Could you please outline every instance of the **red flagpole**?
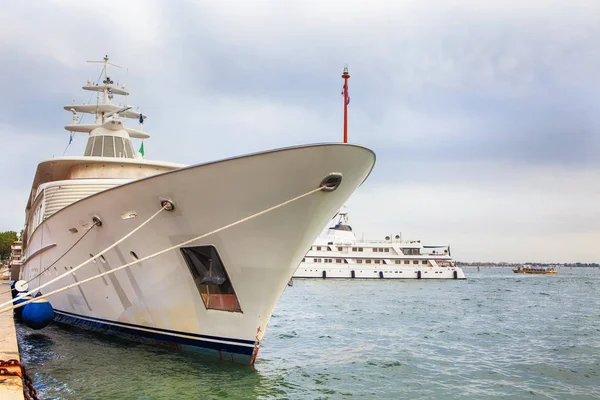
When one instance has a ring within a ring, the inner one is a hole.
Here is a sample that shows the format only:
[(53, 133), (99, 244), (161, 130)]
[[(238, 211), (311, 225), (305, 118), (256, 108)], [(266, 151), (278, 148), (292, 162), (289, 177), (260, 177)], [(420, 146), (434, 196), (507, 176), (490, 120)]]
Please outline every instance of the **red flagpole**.
[(348, 135), (347, 131), (348, 125), (347, 117), (348, 111), (348, 80), (350, 77), (347, 66), (345, 66), (343, 72), (342, 78), (344, 79), (344, 93), (343, 91), (344, 97), (344, 143), (348, 143)]

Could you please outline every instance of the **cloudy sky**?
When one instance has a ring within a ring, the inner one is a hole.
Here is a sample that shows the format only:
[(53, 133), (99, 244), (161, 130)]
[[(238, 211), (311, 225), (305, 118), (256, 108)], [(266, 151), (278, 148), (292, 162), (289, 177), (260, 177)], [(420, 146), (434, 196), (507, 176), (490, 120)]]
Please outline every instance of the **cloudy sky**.
[[(61, 106), (89, 100), (89, 94), (78, 89), (87, 79), (96, 80), (101, 70), (85, 61), (99, 59), (106, 54), (125, 68), (111, 74), (120, 82), (127, 82), (132, 94), (128, 100), (149, 116), (144, 127), (154, 136), (145, 142), (146, 158), (193, 164), (254, 151), (307, 143), (340, 141), (342, 137), (341, 71), (347, 62), (350, 70), (350, 141), (372, 148), (379, 158), (373, 174), (347, 203), (353, 228), (371, 239), (401, 232), (403, 237), (451, 245), (455, 258), (466, 261), (600, 261), (600, 50), (600, 2), (596, 0), (412, 1), (354, 0), (84, 1), (77, 0), (31, 1), (4, 0), (0, 6), (0, 81), (3, 93), (0, 97), (1, 189), (0, 230), (22, 228), (25, 204), (37, 162), (63, 154), (70, 135), (63, 128), (72, 118)], [(65, 155), (81, 155), (87, 138), (79, 133)]]

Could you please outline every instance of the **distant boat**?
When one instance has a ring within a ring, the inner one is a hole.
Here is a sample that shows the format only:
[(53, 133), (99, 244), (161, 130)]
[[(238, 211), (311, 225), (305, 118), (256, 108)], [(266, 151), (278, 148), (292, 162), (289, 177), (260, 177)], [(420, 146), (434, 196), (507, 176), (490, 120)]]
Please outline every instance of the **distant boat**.
[(361, 240), (356, 238), (348, 222), (347, 213), (340, 212), (336, 223), (319, 236), (303, 259), (293, 276), (295, 278), (356, 278), (395, 279), (466, 279), (462, 270), (451, 257), (449, 245), (437, 246), (423, 245), (420, 241), (402, 240), (399, 235), (386, 237), (385, 240)]
[(553, 274), (555, 275), (559, 273), (555, 267), (538, 266), (528, 265), (524, 265), (513, 269), (514, 273), (537, 274)]

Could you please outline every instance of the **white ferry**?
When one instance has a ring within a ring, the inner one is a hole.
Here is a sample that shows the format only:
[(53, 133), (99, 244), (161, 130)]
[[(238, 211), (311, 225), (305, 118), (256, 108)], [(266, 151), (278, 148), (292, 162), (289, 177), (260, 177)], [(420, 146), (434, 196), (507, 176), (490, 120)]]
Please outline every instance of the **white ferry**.
[(371, 240), (357, 239), (351, 227), (348, 223), (348, 217), (346, 212), (340, 212), (337, 216), (337, 223), (324, 231), (313, 244), (310, 250), (302, 260), (294, 274), (293, 278), (358, 278), (381, 279), (466, 279), (462, 270), (451, 257), (450, 247), (446, 245), (442, 246), (424, 245), (419, 241), (412, 241), (402, 240), (400, 235), (386, 237), (385, 240)]

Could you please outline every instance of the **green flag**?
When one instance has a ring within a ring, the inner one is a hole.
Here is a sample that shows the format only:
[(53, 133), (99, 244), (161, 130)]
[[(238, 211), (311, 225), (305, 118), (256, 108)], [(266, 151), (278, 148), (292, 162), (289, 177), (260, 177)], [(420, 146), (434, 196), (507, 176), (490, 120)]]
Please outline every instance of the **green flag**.
[(142, 141), (139, 151), (139, 153), (143, 156), (145, 155), (144, 150), (144, 145), (143, 141)]

